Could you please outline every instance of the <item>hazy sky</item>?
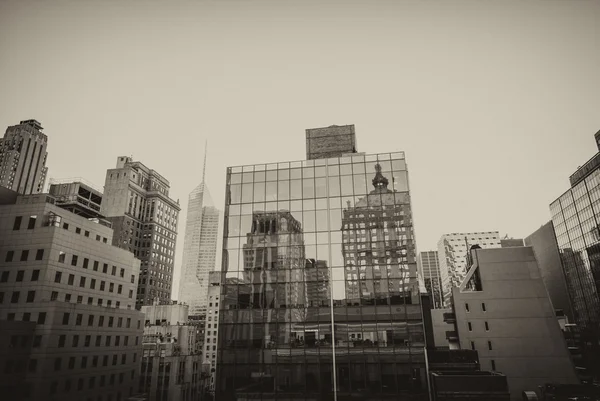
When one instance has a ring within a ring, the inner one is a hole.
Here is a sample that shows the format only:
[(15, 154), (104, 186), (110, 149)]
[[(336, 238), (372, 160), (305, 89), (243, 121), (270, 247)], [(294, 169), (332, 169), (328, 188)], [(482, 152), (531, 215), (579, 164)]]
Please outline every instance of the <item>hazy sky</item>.
[(526, 236), (550, 219), (548, 205), (568, 188), (568, 176), (596, 152), (593, 134), (600, 129), (600, 2), (596, 1), (335, 1), (52, 1), (0, 0), (0, 130), (29, 118), (40, 120), (49, 138), (48, 175), (53, 178), (83, 177), (102, 188), (106, 169), (114, 167), (118, 155), (132, 155), (170, 180), (172, 197), (182, 201), (175, 281), (178, 277), (188, 193), (200, 182), (205, 138), (209, 143), (207, 181), (216, 204), (222, 209), (226, 166), (305, 159), (305, 128), (351, 124), (356, 126), (358, 151), (372, 153), (405, 150), (409, 169), (418, 249), (435, 249), (439, 235), (448, 232), (497, 230), (515, 237)]

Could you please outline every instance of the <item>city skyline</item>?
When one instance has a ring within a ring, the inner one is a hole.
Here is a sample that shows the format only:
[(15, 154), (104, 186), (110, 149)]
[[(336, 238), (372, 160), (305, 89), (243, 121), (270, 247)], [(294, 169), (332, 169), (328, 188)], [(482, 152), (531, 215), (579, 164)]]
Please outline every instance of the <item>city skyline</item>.
[[(359, 143), (362, 152), (377, 152), (377, 142), (394, 143), (394, 150), (408, 152), (418, 250), (434, 249), (442, 232), (496, 230), (522, 238), (550, 219), (548, 204), (564, 192), (568, 175), (592, 155), (590, 138), (598, 129), (596, 109), (600, 101), (600, 82), (594, 69), (600, 62), (593, 32), (600, 10), (597, 2), (472, 4), (458, 2), (451, 7), (445, 5), (373, 3), (339, 9), (322, 2), (295, 7), (275, 1), (254, 7), (245, 4), (187, 3), (178, 8), (149, 3), (141, 15), (134, 6), (93, 3), (69, 5), (5, 1), (0, 6), (1, 89), (12, 96), (1, 99), (0, 128), (33, 118), (41, 122), (49, 139), (48, 154), (49, 179), (71, 177), (75, 165), (78, 174), (101, 187), (105, 171), (121, 153), (134, 155), (170, 179), (173, 199), (185, 200), (199, 178), (198, 152), (207, 137), (216, 157), (206, 179), (217, 205), (224, 204), (225, 167), (280, 160), (302, 160), (305, 155), (303, 132), (307, 128), (354, 123), (358, 132), (370, 135)], [(163, 31), (154, 30), (164, 16), (179, 27)], [(465, 187), (477, 182), (479, 202), (471, 202)], [(175, 261), (177, 281), (184, 242), (179, 240)], [(34, 55), (45, 60), (43, 64), (19, 62)], [(335, 94), (328, 100), (314, 101), (317, 93)], [(315, 23), (307, 33), (305, 19)]]

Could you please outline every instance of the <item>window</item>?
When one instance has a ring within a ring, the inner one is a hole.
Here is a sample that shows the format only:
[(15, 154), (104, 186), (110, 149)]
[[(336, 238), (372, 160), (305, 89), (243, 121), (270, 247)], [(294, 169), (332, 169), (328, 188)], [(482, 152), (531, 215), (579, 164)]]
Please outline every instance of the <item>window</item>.
[(89, 347), (91, 343), (91, 335), (87, 335), (85, 336), (84, 345), (85, 347)]
[(22, 216), (16, 216), (14, 222), (13, 226), (13, 230), (20, 230), (22, 220)]
[(471, 349), (474, 350), (475, 350), (475, 344), (472, 340), (470, 343), (471, 343)]
[(36, 251), (36, 255), (35, 260), (39, 260), (38, 261), (43, 259), (44, 251), (44, 249), (39, 249)]
[(106, 335), (105, 342), (105, 346), (110, 346), (111, 344), (111, 337), (109, 334), (107, 337)]
[(58, 298), (58, 292), (56, 291), (52, 291), (51, 294), (51, 301), (56, 301)]
[(123, 278), (125, 273), (125, 269), (121, 268), (120, 271), (120, 277), (121, 277)]
[(80, 276), (80, 282), (79, 286), (83, 288), (85, 288), (86, 279), (87, 278), (82, 276), (81, 278)]
[(491, 369), (492, 371), (496, 371), (496, 367), (495, 360), (492, 359), (491, 362)]
[(105, 282), (103, 281), (101, 281), (100, 286), (100, 290), (103, 291), (104, 291), (105, 287)]
[(20, 296), (20, 292), (16, 291), (15, 290), (12, 294), (11, 299), (11, 303), (18, 303)]
[(131, 324), (131, 318), (127, 318), (126, 324), (126, 328), (130, 328)]
[(9, 271), (3, 271), (0, 277), (0, 282), (4, 283), (7, 282), (8, 282), (9, 275)]
[(99, 319), (99, 327), (103, 327), (104, 321), (104, 316), (100, 316)]
[(58, 347), (61, 348), (65, 346), (66, 339), (66, 335), (60, 335), (59, 338)]
[(28, 291), (27, 296), (26, 302), (29, 303), (30, 303), (34, 302), (35, 298), (36, 291)]
[(108, 273), (108, 264), (104, 263), (103, 266), (103, 273)]
[(115, 339), (115, 346), (119, 346), (120, 344), (120, 336), (116, 336)]
[(77, 227), (76, 228), (75, 232), (78, 234), (82, 233), (81, 232), (81, 228)]
[(22, 321), (30, 321), (31, 313), (27, 312), (26, 311), (23, 315)]
[(89, 315), (88, 318), (88, 326), (93, 326), (94, 320), (94, 315)]
[(122, 285), (118, 285), (117, 293), (120, 294), (122, 293)]
[(72, 255), (72, 259), (71, 264), (73, 266), (77, 266), (78, 258), (78, 256), (76, 255)]
[(90, 289), (95, 289), (96, 281), (96, 279), (91, 279), (90, 284)]
[(468, 324), (468, 331), (471, 332), (472, 330), (472, 323), (470, 322), (466, 323)]
[(114, 292), (114, 283), (109, 283), (109, 291), (110, 293)]
[(120, 327), (118, 328), (122, 327), (122, 323), (123, 319), (122, 317), (118, 317), (117, 326), (118, 327)]
[(72, 347), (77, 347), (79, 342), (79, 335), (73, 335), (72, 342)]
[(93, 303), (93, 297), (88, 297), (87, 305), (88, 303), (88, 305), (92, 305)]
[(10, 250), (11, 251), (8, 251), (5, 258), (5, 262), (12, 262), (14, 255), (14, 251)]
[(97, 337), (96, 335), (95, 346), (97, 347), (101, 346), (101, 337), (99, 334)]
[(486, 307), (485, 303), (482, 303), (481, 305), (483, 313), (484, 312), (486, 312)]
[(93, 265), (93, 269), (94, 271), (98, 271), (99, 263), (98, 261), (94, 261)]
[(95, 377), (90, 377), (89, 380), (88, 387), (89, 389), (93, 389), (95, 386)]
[(37, 216), (30, 216), (28, 224), (28, 229), (34, 229), (35, 227)]
[(81, 368), (84, 369), (87, 367), (87, 356), (83, 356), (81, 360)]
[(38, 315), (37, 324), (45, 324), (46, 316), (46, 312), (40, 312)]
[(82, 322), (83, 316), (82, 314), (77, 314), (76, 317), (76, 324), (77, 326), (81, 326)]
[(488, 331), (489, 331), (489, 325), (487, 321), (485, 321), (485, 330)]
[(63, 263), (65, 262), (66, 255), (65, 252), (60, 251), (59, 254), (58, 262)]
[(133, 290), (130, 289), (129, 292), (129, 298), (132, 298), (133, 296)]
[[(18, 272), (17, 270), (16, 282), (22, 282), (24, 277), (24, 270), (19, 270)], [(6, 273), (8, 273), (7, 271)]]
[(470, 312), (469, 308), (469, 304), (467, 303), (465, 303), (465, 309), (467, 313)]
[(491, 350), (492, 350), (492, 345), (491, 341), (488, 341), (488, 349)]
[(135, 283), (135, 275), (131, 275), (131, 283)]
[(73, 274), (69, 274), (68, 281), (68, 285), (72, 285), (74, 284), (74, 280), (75, 276)]
[(103, 358), (103, 366), (108, 366), (108, 355), (104, 355)]
[(33, 348), (39, 348), (41, 345), (42, 340), (42, 336), (40, 335), (36, 335), (35, 337), (34, 335)]
[(86, 269), (87, 269), (89, 264), (89, 260), (88, 258), (84, 258), (83, 260), (83, 264), (82, 267)]
[(63, 272), (56, 272), (55, 274), (55, 278), (54, 282), (57, 283), (61, 283), (62, 273)]
[(101, 240), (101, 236), (100, 235), (96, 235), (96, 240), (99, 241)]
[(103, 304), (103, 299), (99, 298), (98, 301), (98, 306), (102, 306)]
[(70, 302), (71, 298), (71, 294), (65, 294), (65, 302)]
[(116, 275), (116, 271), (117, 267), (116, 266), (112, 266), (112, 268), (111, 275), (115, 276)]
[(64, 325), (68, 325), (69, 323), (70, 314), (68, 313), (64, 313), (63, 315), (62, 324)]
[(128, 346), (129, 341), (128, 340), (129, 336), (124, 336), (124, 346)]
[(108, 327), (113, 327), (114, 319), (114, 317), (110, 316), (108, 322)]
[(92, 361), (92, 367), (97, 367), (98, 363), (98, 356), (93, 356)]
[(38, 281), (40, 270), (36, 270), (38, 269), (32, 271), (31, 280), (32, 281)]
[(22, 250), (21, 254), (20, 261), (26, 261), (28, 260), (29, 250)]
[(80, 304), (83, 302), (83, 296), (77, 296), (77, 303)]

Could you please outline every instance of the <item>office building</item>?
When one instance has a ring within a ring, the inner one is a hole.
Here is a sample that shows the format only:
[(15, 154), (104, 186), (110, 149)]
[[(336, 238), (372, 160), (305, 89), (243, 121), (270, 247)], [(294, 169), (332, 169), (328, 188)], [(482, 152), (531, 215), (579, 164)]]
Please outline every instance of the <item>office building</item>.
[(43, 192), (47, 173), (46, 161), (47, 157), (46, 151), (48, 139), (44, 133), (41, 124), (35, 120), (26, 120), (17, 125), (8, 127), (4, 136), (0, 141), (0, 186), (10, 189), (21, 194), (35, 194)]
[(203, 366), (208, 367), (210, 374), (210, 380), (208, 386), (209, 392), (214, 393), (214, 389), (216, 376), (216, 368), (218, 361), (217, 341), (218, 339), (219, 301), (221, 289), (221, 272), (217, 271), (211, 271), (209, 275), (208, 300), (208, 304), (206, 312), (205, 334), (202, 353), (203, 355)]
[[(188, 203), (181, 274), (179, 289), (179, 300), (189, 305), (189, 316), (200, 315), (206, 313), (208, 289), (210, 285), (209, 278), (209, 273), (215, 270), (217, 246), (218, 240), (219, 210), (213, 206), (212, 200), (205, 179), (205, 173), (203, 170), (202, 182), (190, 193)], [(206, 154), (205, 156), (204, 171), (206, 167)]]
[(188, 305), (174, 303), (160, 305), (157, 299), (154, 305), (141, 307), (146, 318), (143, 339), (143, 354), (139, 387), (139, 392), (145, 395), (145, 401), (198, 401), (202, 399), (209, 375), (207, 370), (202, 368), (202, 356), (197, 343), (201, 340), (195, 324), (188, 324)]
[(328, 127), (311, 129), (306, 129), (306, 156), (307, 160), (324, 159), (338, 157), (357, 152), (355, 129), (354, 125), (339, 126), (333, 125)]
[(572, 311), (560, 254), (552, 221), (543, 225), (537, 230), (525, 238), (524, 242), (526, 246), (532, 247), (546, 288), (553, 306), (555, 310), (562, 310), (568, 319), (568, 322), (574, 322), (574, 317)]
[[(599, 230), (600, 222), (600, 151), (569, 177), (571, 187), (550, 205), (552, 219), (573, 314), (574, 322), (578, 327), (584, 346), (583, 353), (589, 373), (600, 379), (600, 324), (600, 234)], [(600, 150), (600, 130), (595, 136), (596, 141)]]
[(24, 343), (30, 348), (24, 391), (26, 400), (115, 400), (124, 399), (132, 394), (136, 386), (141, 354), (142, 314), (135, 310), (136, 280), (140, 264), (131, 253), (111, 246), (113, 231), (109, 228), (57, 206), (54, 197), (47, 194), (19, 196), (3, 191), (0, 195), (0, 271), (0, 321), (18, 322), (32, 322), (34, 326), (32, 343)]
[(451, 292), (453, 288), (459, 287), (463, 280), (467, 272), (467, 257), (468, 249), (474, 245), (478, 245), (484, 248), (496, 248), (501, 247), (500, 237), (498, 231), (491, 231), (487, 232), (455, 233), (443, 235), (438, 242), (438, 254), (440, 273), (442, 283), (444, 302), (444, 307), (450, 307)]
[(536, 391), (540, 397), (538, 387), (548, 383), (565, 384), (578, 384), (578, 378), (561, 330), (541, 276), (532, 247), (516, 247), (493, 249), (482, 249), (474, 246), (470, 252), (468, 272), (460, 288), (453, 288), (453, 318), (456, 328), (455, 335), (461, 349), (477, 349), (482, 369), (501, 372), (507, 377), (512, 400), (521, 400), (524, 391)]
[(101, 208), (101, 214), (111, 222), (115, 233), (113, 240), (114, 245), (132, 252), (141, 262), (136, 305), (138, 309), (143, 305), (152, 305), (156, 298), (163, 302), (170, 302), (171, 296), (177, 231), (178, 215), (180, 210), (179, 203), (169, 197), (170, 183), (156, 171), (150, 169), (140, 162), (134, 161), (129, 157), (118, 157), (116, 168), (107, 171)]
[[(419, 400), (427, 398), (425, 343), (406, 161), (403, 152), (366, 155), (357, 153), (332, 157), (326, 148), (316, 152), (308, 145), (309, 160), (230, 167), (227, 174), (221, 298), (219, 314), (217, 380), (214, 396), (221, 401), (259, 398), (273, 400), (326, 400), (335, 395), (341, 399), (357, 393), (365, 400)], [(316, 158), (315, 154), (323, 154), (330, 158)]]
[(424, 252), (420, 252), (417, 262), (419, 274), (423, 279), (426, 289), (430, 296), (431, 306), (434, 309), (443, 308), (443, 295), (438, 256), (438, 251), (426, 251)]

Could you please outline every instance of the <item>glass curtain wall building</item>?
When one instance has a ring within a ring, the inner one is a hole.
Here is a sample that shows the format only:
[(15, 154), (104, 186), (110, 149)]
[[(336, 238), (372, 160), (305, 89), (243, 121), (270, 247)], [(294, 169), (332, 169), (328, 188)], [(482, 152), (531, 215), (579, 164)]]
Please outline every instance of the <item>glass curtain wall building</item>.
[(423, 327), (407, 169), (403, 152), (367, 155), (355, 153), (345, 157), (245, 166), (228, 168), (227, 177), (224, 233), (221, 304), (219, 314), (218, 357), (216, 397), (219, 401), (255, 399), (260, 400), (341, 400), (345, 399), (378, 400), (426, 400), (425, 338)]

